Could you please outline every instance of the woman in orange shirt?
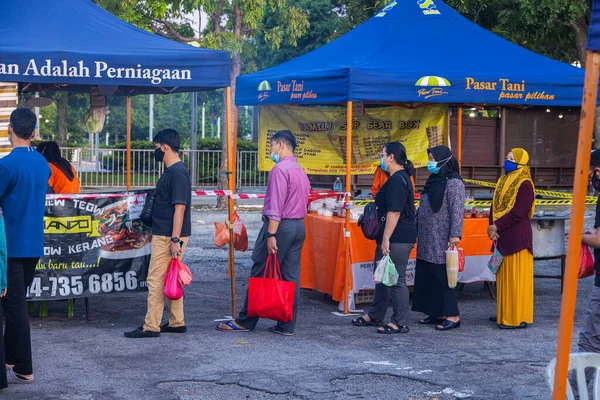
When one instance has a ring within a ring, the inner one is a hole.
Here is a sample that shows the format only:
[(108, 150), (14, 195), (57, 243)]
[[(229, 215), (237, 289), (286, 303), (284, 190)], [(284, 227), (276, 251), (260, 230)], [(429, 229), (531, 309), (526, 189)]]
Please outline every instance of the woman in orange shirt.
[(374, 200), (377, 193), (386, 182), (388, 179), (388, 174), (382, 170), (380, 166), (377, 166), (377, 167), (374, 174), (374, 179), (372, 185), (372, 190), (371, 192)]
[[(371, 192), (374, 200), (377, 193), (386, 182), (388, 179), (388, 174), (382, 170), (380, 166), (377, 166), (374, 175), (374, 179), (372, 184), (372, 188)], [(413, 192), (417, 193), (416, 192), (414, 176), (409, 176), (413, 187)]]
[(51, 169), (51, 176), (48, 182), (49, 188), (49, 193), (66, 194), (75, 194), (80, 193), (80, 183), (75, 171), (69, 161), (62, 157), (59, 146), (56, 142), (51, 141), (49, 142), (44, 142), (38, 145), (37, 150), (39, 153), (43, 155), (48, 162)]

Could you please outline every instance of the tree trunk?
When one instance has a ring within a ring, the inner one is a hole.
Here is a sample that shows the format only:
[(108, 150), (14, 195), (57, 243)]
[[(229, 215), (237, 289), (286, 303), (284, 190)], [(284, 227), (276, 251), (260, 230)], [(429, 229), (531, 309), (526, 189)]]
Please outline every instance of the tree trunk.
[[(221, 168), (221, 174), (219, 180), (220, 188), (226, 190), (228, 187), (228, 179), (231, 175), (226, 175), (225, 172), (232, 172), (227, 169), (228, 147), (233, 144), (227, 142), (227, 123), (226, 112), (227, 108), (226, 97), (224, 94), (224, 103), (222, 121), (222, 130), (221, 135), (222, 145)], [(236, 83), (236, 78), (240, 75), (241, 69), (241, 57), (240, 53), (235, 53), (232, 58), (230, 73), (231, 77), (231, 108), (229, 111), (232, 118), (232, 123), (229, 128), (233, 134), (234, 133), (233, 126), (233, 119), (235, 106), (234, 104)], [(216, 206), (220, 209), (227, 207), (227, 197), (220, 197)], [(230, 178), (235, 180), (234, 175)]]
[(586, 52), (585, 48), (587, 39), (588, 26), (585, 15), (569, 23), (575, 32), (576, 43), (578, 58), (582, 68), (585, 68), (586, 58)]
[(65, 91), (60, 91), (56, 93), (57, 118), (58, 122), (58, 136), (57, 141), (60, 146), (66, 146), (68, 142), (68, 93)]
[[(231, 125), (228, 127), (233, 134), (235, 134), (233, 120), (235, 107), (234, 102), (236, 90), (236, 78), (241, 74), (241, 55), (240, 51), (236, 51), (232, 56), (230, 72), (231, 100), (231, 109), (228, 110), (231, 116)], [(235, 183), (235, 176), (223, 174), (223, 172), (232, 172), (227, 170), (227, 156), (229, 146), (233, 144), (227, 142), (227, 119), (224, 111), (222, 126), (226, 128), (222, 130), (222, 149), (221, 166), (220, 187), (227, 190), (228, 178), (234, 179)], [(237, 3), (234, 6), (233, 20), (234, 28), (234, 35), (237, 41), (241, 40), (241, 29), (243, 17), (242, 13)], [(227, 197), (219, 197), (217, 207), (221, 209), (227, 207)], [(227, 110), (226, 96), (224, 96), (224, 104), (223, 111)]]

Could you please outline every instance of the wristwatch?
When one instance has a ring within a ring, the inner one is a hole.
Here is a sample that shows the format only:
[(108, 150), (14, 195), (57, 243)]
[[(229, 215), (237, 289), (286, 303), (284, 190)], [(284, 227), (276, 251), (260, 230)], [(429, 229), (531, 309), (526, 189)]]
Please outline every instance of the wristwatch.
[(169, 240), (174, 243), (179, 243), (181, 241), (178, 237), (174, 237)]
[(269, 232), (267, 232), (266, 235), (267, 238), (273, 238), (277, 235)]

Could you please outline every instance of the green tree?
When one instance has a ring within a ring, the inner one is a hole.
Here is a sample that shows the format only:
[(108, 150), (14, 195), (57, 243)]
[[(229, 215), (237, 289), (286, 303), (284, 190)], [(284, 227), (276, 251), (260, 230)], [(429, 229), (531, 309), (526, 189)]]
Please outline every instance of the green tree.
[[(272, 48), (277, 48), (285, 42), (296, 46), (298, 39), (310, 28), (306, 11), (289, 4), (285, 0), (132, 0), (95, 0), (98, 4), (127, 21), (157, 34), (185, 43), (189, 43), (208, 48), (228, 50), (231, 52), (231, 84), (232, 98), (235, 98), (235, 79), (241, 74), (243, 66), (243, 53), (248, 52), (253, 55), (254, 39), (259, 32), (263, 35), (264, 40), (270, 44)], [(195, 32), (188, 15), (196, 11), (201, 11), (207, 14), (210, 20), (208, 27), (202, 32)], [(225, 134), (222, 134), (223, 154), (221, 158), (221, 171), (226, 172), (228, 143)], [(280, 19), (277, 24), (267, 27), (264, 24), (267, 14), (279, 12)], [(222, 187), (227, 186), (227, 177), (223, 174), (220, 182)], [(244, 70), (250, 72), (255, 68), (250, 63)]]
[[(289, 5), (305, 10), (308, 16), (308, 21), (310, 25), (310, 29), (302, 37), (297, 40), (296, 46), (290, 42), (285, 42), (278, 48), (273, 49), (271, 43), (266, 40), (264, 32), (259, 32), (256, 36), (255, 43), (256, 54), (253, 58), (258, 71), (260, 70), (278, 65), (316, 49), (328, 43), (338, 37), (343, 27), (342, 20), (336, 11), (336, 6), (332, 0), (288, 0)], [(270, 29), (276, 26), (283, 18), (281, 10), (266, 14), (264, 26)]]

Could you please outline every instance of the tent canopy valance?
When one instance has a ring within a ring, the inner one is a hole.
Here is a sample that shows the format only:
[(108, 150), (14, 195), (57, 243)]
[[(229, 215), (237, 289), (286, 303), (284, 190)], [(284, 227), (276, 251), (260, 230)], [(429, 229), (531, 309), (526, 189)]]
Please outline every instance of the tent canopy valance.
[(227, 87), (230, 83), (230, 57), (227, 51), (208, 50), (172, 41), (137, 28), (112, 15), (89, 0), (22, 0), (12, 6), (3, 7), (0, 17), (0, 81), (21, 83), (21, 89), (32, 91), (43, 89), (59, 89), (89, 91), (90, 86), (105, 87), (104, 92), (117, 95), (160, 94), (187, 91), (199, 91)]
[(584, 73), (582, 69), (536, 54), (501, 38), (463, 17), (440, 0), (397, 0), (391, 2), (375, 16), (340, 38), (307, 54), (280, 65), (252, 74), (240, 76), (237, 81), (236, 104), (241, 105), (284, 104), (322, 104), (352, 101), (471, 103), (501, 105), (577, 106), (581, 104)]

